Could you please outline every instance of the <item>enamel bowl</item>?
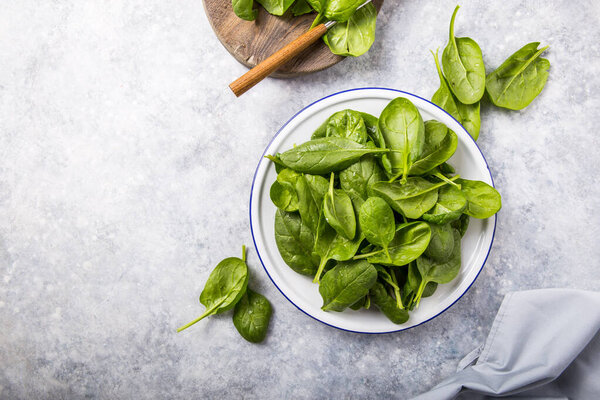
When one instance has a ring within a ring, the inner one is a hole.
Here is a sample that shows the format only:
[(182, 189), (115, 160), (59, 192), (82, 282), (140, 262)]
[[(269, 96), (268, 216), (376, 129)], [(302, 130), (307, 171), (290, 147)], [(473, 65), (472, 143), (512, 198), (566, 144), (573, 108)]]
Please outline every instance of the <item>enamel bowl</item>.
[[(250, 203), (250, 221), (252, 234), (257, 253), (268, 276), (284, 296), (301, 311), (320, 322), (344, 330), (362, 333), (388, 333), (400, 331), (422, 324), (441, 314), (461, 298), (474, 282), (485, 264), (493, 242), (496, 223), (496, 216), (483, 220), (472, 218), (461, 244), (462, 264), (459, 275), (450, 283), (439, 285), (433, 296), (422, 299), (419, 308), (410, 312), (410, 318), (406, 323), (399, 325), (393, 323), (376, 309), (354, 311), (349, 309), (342, 312), (326, 312), (321, 310), (322, 299), (318, 291), (318, 285), (313, 283), (311, 277), (300, 275), (287, 266), (279, 254), (274, 235), (274, 220), (276, 208), (270, 200), (269, 190), (276, 177), (275, 166), (262, 156), (256, 170), (251, 190)], [(396, 97), (404, 97), (412, 101), (419, 110), (424, 120), (435, 119), (445, 124), (458, 135), (458, 146), (456, 152), (449, 161), (461, 176), (467, 179), (480, 180), (493, 186), (492, 177), (483, 154), (465, 129), (451, 116), (442, 109), (425, 99), (403, 91), (384, 88), (360, 88), (335, 93), (316, 101), (302, 109), (284, 124), (266, 148), (263, 156), (287, 150), (310, 139), (311, 134), (334, 112), (349, 109), (366, 112), (378, 117), (387, 104)]]

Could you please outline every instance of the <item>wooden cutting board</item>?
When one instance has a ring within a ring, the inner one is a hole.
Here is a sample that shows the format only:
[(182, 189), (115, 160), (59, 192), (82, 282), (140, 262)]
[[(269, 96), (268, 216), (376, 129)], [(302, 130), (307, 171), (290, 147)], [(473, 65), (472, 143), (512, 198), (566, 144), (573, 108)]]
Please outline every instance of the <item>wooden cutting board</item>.
[[(315, 13), (306, 14), (295, 18), (288, 9), (285, 15), (280, 17), (269, 14), (263, 7), (256, 3), (258, 14), (255, 21), (246, 21), (236, 16), (232, 8), (232, 0), (203, 0), (205, 10), (209, 21), (216, 35), (223, 45), (236, 60), (249, 68), (253, 67), (282, 47), (308, 30), (316, 15)], [(270, 76), (281, 78), (286, 78), (323, 70), (339, 62), (345, 58), (333, 54), (321, 39), (305, 51), (284, 65)], [(381, 7), (383, 0), (373, 0), (378, 12)]]

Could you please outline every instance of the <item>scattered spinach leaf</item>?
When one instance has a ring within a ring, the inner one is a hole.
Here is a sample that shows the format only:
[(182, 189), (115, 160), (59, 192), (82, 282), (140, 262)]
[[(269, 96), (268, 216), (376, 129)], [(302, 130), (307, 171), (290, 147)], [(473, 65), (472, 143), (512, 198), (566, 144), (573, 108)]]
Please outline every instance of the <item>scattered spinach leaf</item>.
[(262, 295), (248, 288), (245, 294), (235, 306), (233, 317), (233, 321), (234, 325), (242, 337), (248, 341), (254, 343), (262, 342), (266, 336), (272, 312), (272, 308), (270, 302)]

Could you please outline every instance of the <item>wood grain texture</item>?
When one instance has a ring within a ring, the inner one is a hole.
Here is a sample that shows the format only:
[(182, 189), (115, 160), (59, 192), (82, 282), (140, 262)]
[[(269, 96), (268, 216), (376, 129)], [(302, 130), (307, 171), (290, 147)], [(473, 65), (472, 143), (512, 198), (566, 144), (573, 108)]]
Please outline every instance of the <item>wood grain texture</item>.
[[(258, 14), (255, 21), (245, 21), (235, 15), (232, 8), (231, 0), (203, 0), (207, 17), (217, 37), (233, 57), (248, 68), (252, 68), (307, 31), (315, 18), (316, 14), (312, 13), (297, 17), (293, 16), (289, 9), (285, 15), (280, 17), (271, 15), (259, 4), (255, 4)], [(280, 78), (284, 78), (296, 76), (323, 70), (337, 63), (345, 58), (333, 54), (321, 39), (282, 66), (269, 76)], [(384, 0), (373, 0), (374, 5), (379, 10)]]

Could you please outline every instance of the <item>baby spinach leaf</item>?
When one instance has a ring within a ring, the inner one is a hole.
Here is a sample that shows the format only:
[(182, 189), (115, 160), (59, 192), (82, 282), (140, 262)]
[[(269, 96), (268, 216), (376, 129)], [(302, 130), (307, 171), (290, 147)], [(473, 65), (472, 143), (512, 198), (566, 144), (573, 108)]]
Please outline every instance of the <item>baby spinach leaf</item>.
[(442, 108), (446, 111), (460, 123), (462, 123), (462, 119), (458, 111), (457, 101), (449, 87), (440, 67), (438, 57), (438, 52), (434, 53), (431, 51), (435, 61), (436, 67), (440, 82), (440, 86), (437, 90), (432, 97), (432, 102)]
[(311, 6), (310, 5), (307, 1), (308, 0), (296, 0), (294, 4), (292, 5), (291, 10), (294, 16), (298, 16), (303, 15), (309, 13), (313, 11)]
[(232, 0), (232, 4), (233, 10), (238, 17), (245, 20), (251, 21), (255, 20), (257, 14), (257, 10), (253, 8), (253, 0)]
[(457, 106), (458, 112), (460, 116), (460, 121), (463, 126), (471, 136), (475, 140), (477, 140), (480, 132), (481, 123), (480, 112), (480, 103), (478, 102), (471, 104), (464, 104), (458, 101), (456, 102)]
[(451, 222), (460, 218), (467, 205), (467, 199), (461, 190), (451, 185), (447, 185), (439, 189), (437, 202), (434, 207), (424, 214), (422, 217), (426, 221), (437, 224), (445, 224)]
[(385, 180), (386, 178), (385, 174), (373, 156), (367, 155), (349, 167), (343, 170), (339, 173), (340, 185), (343, 190), (347, 193), (354, 202), (360, 200), (365, 201), (368, 197), (368, 188), (370, 184)]
[(401, 266), (405, 265), (418, 258), (426, 250), (431, 238), (431, 227), (425, 222), (415, 221), (399, 225), (396, 231), (394, 238), (391, 242), (388, 247), (390, 258), (382, 251), (378, 251), (374, 253), (357, 256), (355, 259), (367, 256), (368, 261), (375, 264)]
[(445, 48), (442, 55), (442, 67), (450, 88), (453, 93), (459, 101), (465, 104), (472, 104), (478, 102), (484, 94), (486, 77), (484, 64), (481, 50), (478, 44), (472, 39), (467, 37), (457, 38), (454, 35), (454, 28), (455, 18), (459, 8), (458, 5), (455, 9), (451, 19), (449, 33), (449, 42)]
[[(421, 283), (421, 276), (419, 272), (417, 267), (416, 262), (410, 262), (407, 272), (407, 279), (405, 284), (403, 288), (404, 298), (404, 303), (409, 310), (412, 310), (414, 307), (414, 303), (413, 301), (418, 291), (419, 287)], [(435, 282), (428, 282), (425, 287), (421, 296), (421, 297), (425, 298), (433, 295), (437, 288), (438, 284)]]
[(326, 179), (317, 175), (304, 174), (302, 177), (298, 178), (296, 185), (296, 189), (298, 196), (298, 209), (303, 222), (312, 232), (316, 234), (321, 213), (322, 213), (323, 200), (328, 190), (328, 183)]
[(459, 219), (452, 222), (451, 225), (454, 229), (458, 230), (461, 236), (463, 238), (468, 228), (470, 220), (469, 216), (463, 213)]
[[(398, 182), (378, 182), (369, 186), (369, 195), (374, 196), (381, 197), (395, 210), (408, 218), (415, 219), (419, 218), (436, 204), (438, 197), (438, 189), (448, 183), (446, 182), (430, 182), (420, 177), (409, 177), (406, 183), (402, 184)], [(458, 176), (449, 179), (454, 181)]]
[(366, 295), (377, 279), (377, 272), (373, 265), (364, 260), (341, 262), (324, 274), (319, 286), (319, 291), (323, 299), (323, 305), (321, 308), (325, 311), (342, 311), (355, 303)]
[[(314, 10), (322, 16), (329, 20), (333, 20), (342, 22), (346, 21), (354, 14), (357, 9), (364, 1), (362, 0), (307, 0)], [(318, 17), (317, 22), (321, 19)]]
[(380, 282), (376, 282), (369, 292), (371, 302), (379, 308), (386, 317), (396, 324), (401, 324), (409, 320), (409, 315), (407, 311), (398, 307), (394, 298), (389, 295), (384, 285)]
[(296, 213), (289, 213), (278, 210), (275, 217), (275, 238), (278, 249), (285, 263), (296, 272), (305, 275), (313, 276), (315, 274), (319, 264), (319, 258), (313, 254), (314, 242), (314, 236), (311, 230)]
[(501, 196), (493, 187), (483, 182), (479, 181), (461, 179), (457, 181), (461, 186), (461, 190), (467, 200), (467, 206), (463, 213), (476, 218), (484, 219), (493, 215), (499, 211), (501, 207)]
[(338, 23), (331, 28), (323, 38), (324, 41), (330, 49), (332, 53), (343, 56), (352, 56), (357, 57), (367, 52), (374, 42), (375, 36), (377, 12), (375, 6), (371, 2), (355, 12), (347, 21)]
[(271, 303), (262, 295), (253, 291), (248, 288), (245, 294), (235, 306), (233, 317), (233, 323), (237, 330), (243, 338), (250, 342), (255, 343), (261, 342), (265, 339), (269, 324), (272, 311)]
[(206, 307), (205, 312), (199, 317), (193, 321), (181, 327), (177, 331), (179, 332), (193, 325), (207, 316), (221, 313), (234, 307), (246, 291), (248, 280), (248, 269), (246, 263), (245, 245), (243, 248), (243, 255), (242, 259), (234, 257), (226, 258), (219, 263), (211, 273), (200, 296), (200, 303)]
[(332, 259), (339, 261), (345, 261), (351, 259), (356, 253), (363, 239), (362, 234), (357, 234), (354, 240), (350, 240), (339, 234), (327, 223), (322, 212), (319, 222), (318, 233), (315, 243), (314, 251), (320, 258), (320, 263), (314, 278), (313, 282), (319, 282), (323, 271), (328, 261)]
[(380, 265), (374, 265), (378, 273), (378, 278), (386, 283), (392, 287), (398, 308), (404, 309), (401, 296), (400, 289), (395, 272), (390, 269), (389, 271), (384, 267)]
[(389, 243), (394, 239), (395, 233), (395, 220), (393, 211), (383, 199), (376, 197), (370, 197), (362, 205), (359, 212), (359, 224), (364, 235), (369, 242), (375, 245), (382, 247), (390, 262), (391, 260), (388, 250)]
[(454, 231), (450, 224), (439, 225), (437, 224), (430, 224), (431, 232), (431, 239), (427, 248), (424, 253), (425, 256), (437, 262), (447, 262), (452, 255), (454, 247)]
[(327, 174), (344, 169), (356, 162), (363, 156), (367, 154), (374, 154), (387, 152), (387, 149), (373, 149), (346, 138), (325, 137), (311, 140), (295, 147), (283, 153), (279, 154), (279, 158), (284, 165), (298, 172), (320, 175)]
[(487, 76), (486, 81), (486, 87), (490, 100), (497, 106), (515, 110), (521, 110), (531, 103), (539, 94), (545, 86), (548, 76), (548, 71), (550, 67), (550, 62), (546, 59), (539, 57), (549, 46), (538, 49), (540, 42), (533, 42), (526, 45), (513, 54), (494, 71)]
[(367, 142), (367, 130), (363, 119), (359, 112), (347, 109), (336, 113), (328, 118), (326, 128), (326, 137), (338, 137), (350, 139), (358, 143), (363, 144)]
[(279, 16), (283, 15), (292, 4), (295, 0), (255, 0), (260, 4), (267, 10), (270, 14)]
[(413, 163), (421, 157), (425, 140), (423, 120), (417, 108), (413, 105), (411, 101), (405, 98), (400, 97), (393, 100), (385, 107), (380, 116), (379, 121), (379, 129), (381, 132), (387, 148), (397, 151), (387, 154), (383, 157), (390, 163), (391, 169), (391, 173), (395, 175), (401, 175), (406, 178)]
[(452, 254), (448, 261), (444, 262), (437, 262), (426, 257), (421, 257), (417, 259), (417, 267), (421, 276), (421, 282), (417, 293), (413, 302), (418, 307), (427, 283), (431, 282), (435, 282), (439, 284), (447, 283), (451, 281), (457, 276), (461, 266), (461, 252), (460, 235), (458, 231), (453, 230), (454, 246)]
[(422, 157), (412, 165), (409, 173), (412, 175), (421, 175), (429, 171), (448, 160), (452, 156), (456, 150), (458, 142), (457, 136), (453, 131), (448, 129), (445, 125), (435, 121), (427, 121), (425, 124), (425, 141)]
[(331, 172), (330, 184), (328, 192), (325, 198), (323, 210), (325, 218), (329, 225), (335, 229), (337, 233), (351, 240), (355, 237), (356, 231), (356, 219), (352, 202), (349, 196), (342, 189), (334, 189), (334, 174)]
[(277, 179), (272, 185), (270, 189), (270, 197), (273, 203), (280, 209), (290, 212), (297, 211), (298, 209), (298, 196), (296, 190), (296, 184), (297, 180), (301, 175), (294, 171), (286, 168), (279, 172)]
[(378, 127), (378, 118), (368, 113), (360, 112), (366, 127), (368, 137), (372, 140), (377, 147), (381, 148), (385, 148), (385, 143), (382, 135)]
[(370, 299), (368, 295), (366, 295), (350, 306), (349, 307), (350, 309), (355, 310), (359, 310), (362, 308), (368, 309), (370, 305)]

